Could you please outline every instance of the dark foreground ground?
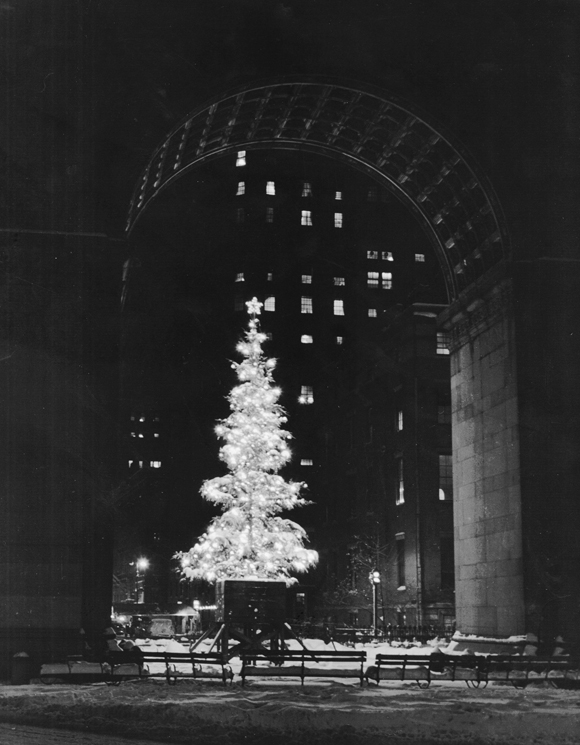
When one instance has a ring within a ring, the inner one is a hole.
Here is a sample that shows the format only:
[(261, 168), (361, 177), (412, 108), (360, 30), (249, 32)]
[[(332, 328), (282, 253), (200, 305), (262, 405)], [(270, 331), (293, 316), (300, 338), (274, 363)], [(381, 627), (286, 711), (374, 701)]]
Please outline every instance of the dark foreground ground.
[(554, 690), (544, 684), (521, 689), (496, 685), (483, 690), (470, 690), (463, 683), (433, 685), (429, 690), (420, 690), (413, 684), (387, 684), (362, 688), (337, 682), (307, 683), (303, 689), (296, 683), (258, 682), (224, 688), (220, 683), (183, 681), (172, 687), (163, 682), (149, 680), (122, 684), (118, 687), (57, 685), (0, 686), (0, 745), (117, 745), (126, 738), (136, 745), (155, 743), (178, 743), (190, 745), (270, 745), (428, 745), (443, 743), (447, 745), (527, 745), (537, 743), (580, 744), (580, 690)]

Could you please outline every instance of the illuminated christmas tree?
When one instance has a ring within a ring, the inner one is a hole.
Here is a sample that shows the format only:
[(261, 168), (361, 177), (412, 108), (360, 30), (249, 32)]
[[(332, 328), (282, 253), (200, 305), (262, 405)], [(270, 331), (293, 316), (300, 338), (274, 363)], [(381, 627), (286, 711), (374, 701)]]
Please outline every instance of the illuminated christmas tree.
[(177, 554), (184, 575), (189, 579), (201, 578), (211, 582), (224, 579), (267, 580), (285, 581), (288, 586), (296, 581), (290, 572), (304, 572), (318, 561), (317, 552), (304, 547), (306, 533), (296, 522), (276, 516), (281, 512), (307, 503), (299, 494), (303, 483), (285, 481), (277, 472), (292, 458), (287, 442), (292, 435), (281, 427), (287, 420), (284, 410), (277, 402), (282, 391), (274, 385), (272, 374), (277, 361), (263, 357), (262, 344), (268, 338), (261, 332), (258, 318), (262, 305), (255, 298), (246, 304), (250, 315), (249, 328), (236, 350), (244, 356), (243, 362), (232, 365), (240, 382), (229, 394), (231, 414), (216, 427), (216, 435), (226, 443), (220, 448), (220, 459), (228, 465), (229, 474), (205, 481), (200, 491), (204, 498), (221, 506), (225, 512), (211, 521), (207, 531), (189, 551)]

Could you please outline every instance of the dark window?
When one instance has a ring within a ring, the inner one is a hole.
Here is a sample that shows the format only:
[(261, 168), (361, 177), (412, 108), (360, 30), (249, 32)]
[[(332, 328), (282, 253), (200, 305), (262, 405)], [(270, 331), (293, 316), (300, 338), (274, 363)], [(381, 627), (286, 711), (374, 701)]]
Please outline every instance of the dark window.
[(439, 454), (439, 500), (444, 501), (451, 500), (453, 496), (452, 462), (452, 456), (445, 454)]
[(398, 587), (404, 587), (406, 582), (405, 577), (405, 540), (404, 536), (399, 536), (396, 540), (397, 571), (397, 581)]
[(450, 590), (454, 589), (455, 576), (454, 565), (454, 545), (453, 536), (440, 536), (440, 555), (441, 577), (441, 590)]

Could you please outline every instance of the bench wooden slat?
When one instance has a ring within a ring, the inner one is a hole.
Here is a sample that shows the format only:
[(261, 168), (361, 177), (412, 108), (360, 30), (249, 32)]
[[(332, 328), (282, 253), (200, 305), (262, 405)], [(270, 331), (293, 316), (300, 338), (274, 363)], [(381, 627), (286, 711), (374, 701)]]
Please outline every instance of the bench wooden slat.
[[(242, 650), (240, 656), (242, 661), (241, 678), (244, 686), (246, 677), (254, 676), (267, 677), (300, 677), (303, 686), (305, 678), (324, 677), (350, 677), (359, 678), (361, 687), (364, 683), (364, 664), (366, 660), (366, 651), (312, 650), (281, 650), (273, 651), (262, 649), (260, 650)], [(317, 663), (358, 663), (357, 668), (316, 668)], [(257, 665), (258, 660), (270, 662), (273, 666), (269, 667)]]
[[(109, 656), (108, 660), (112, 670), (111, 676), (114, 680), (120, 678), (124, 680), (145, 677), (164, 677), (168, 683), (176, 683), (179, 678), (205, 679), (210, 678), (221, 679), (224, 684), (229, 680), (233, 680), (233, 672), (221, 654), (217, 653), (191, 652), (155, 652), (145, 651), (140, 658), (139, 671), (129, 674), (123, 671), (123, 666), (131, 664), (128, 656), (121, 653), (114, 653)], [(189, 665), (190, 669), (186, 671), (179, 670), (176, 665)], [(151, 669), (150, 665), (163, 665), (159, 670)]]

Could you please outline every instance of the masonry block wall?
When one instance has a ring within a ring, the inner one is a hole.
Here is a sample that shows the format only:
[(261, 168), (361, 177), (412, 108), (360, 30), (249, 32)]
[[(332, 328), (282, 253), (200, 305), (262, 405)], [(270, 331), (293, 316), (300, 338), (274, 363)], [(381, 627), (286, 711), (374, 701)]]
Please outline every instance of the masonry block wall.
[(580, 387), (577, 380), (580, 367), (580, 302), (577, 295), (580, 282), (580, 261), (545, 257), (533, 262), (521, 262), (514, 273), (514, 301), (517, 339), (519, 423), (524, 547), (524, 576), (526, 629), (547, 641), (559, 636), (572, 645), (580, 643), (580, 500), (577, 492), (580, 478)]
[(522, 519), (520, 481), (516, 361), (514, 346), (514, 323), (509, 282), (494, 288), (455, 325), (451, 362), (452, 416), (457, 626), (461, 632), (505, 636), (525, 632), (523, 592)]
[(33, 662), (33, 674), (43, 662), (63, 660), (67, 655), (86, 653), (85, 640), (93, 647), (110, 618), (111, 572), (110, 519), (114, 507), (112, 470), (115, 454), (114, 410), (107, 408), (116, 384), (115, 324), (110, 305), (114, 299), (101, 286), (107, 265), (117, 266), (114, 252), (104, 239), (22, 233), (3, 239), (4, 270), (0, 287), (4, 308), (0, 320), (0, 510), (0, 680), (9, 677), (12, 655), (25, 651)]

